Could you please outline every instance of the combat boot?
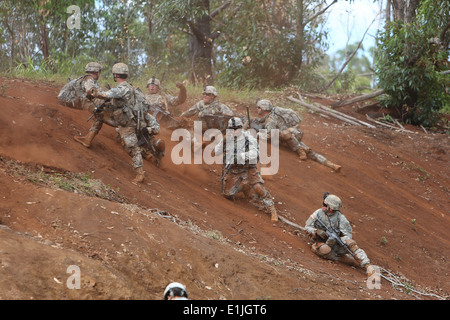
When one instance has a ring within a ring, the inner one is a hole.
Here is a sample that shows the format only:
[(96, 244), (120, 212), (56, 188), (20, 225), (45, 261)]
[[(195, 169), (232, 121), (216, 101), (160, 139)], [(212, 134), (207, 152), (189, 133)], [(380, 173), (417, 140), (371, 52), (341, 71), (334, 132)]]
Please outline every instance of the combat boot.
[(97, 134), (95, 132), (89, 131), (87, 135), (85, 136), (74, 136), (74, 139), (81, 144), (87, 148), (89, 148), (91, 145), (91, 143), (94, 138)]
[(277, 211), (274, 205), (273, 204), (270, 208), (271, 217), (271, 221), (278, 221), (278, 216)]
[(144, 171), (143, 167), (140, 167), (136, 169), (137, 174), (135, 178), (133, 179), (132, 183), (138, 184), (136, 183), (142, 183), (144, 180)]
[(326, 161), (324, 164), (329, 167), (333, 169), (335, 172), (339, 172), (341, 168), (341, 166), (335, 164), (329, 161)]
[(301, 148), (300, 148), (296, 151), (300, 158), (300, 160), (304, 161), (307, 160), (307, 155), (305, 149)]

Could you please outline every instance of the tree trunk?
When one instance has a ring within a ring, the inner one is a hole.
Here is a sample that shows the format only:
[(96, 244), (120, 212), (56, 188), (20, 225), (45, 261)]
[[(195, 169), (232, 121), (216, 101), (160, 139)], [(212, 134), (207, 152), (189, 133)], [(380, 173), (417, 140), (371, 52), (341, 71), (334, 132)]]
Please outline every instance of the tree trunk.
[[(212, 71), (212, 52), (213, 38), (211, 37), (210, 16), (205, 14), (194, 22), (190, 22), (189, 25), (192, 32), (189, 36), (189, 54), (192, 65), (192, 69), (191, 80), (195, 83), (201, 83), (205, 85), (213, 84), (214, 81)], [(202, 0), (200, 6), (202, 7), (199, 9), (204, 11), (210, 13), (209, 0)]]
[(302, 65), (303, 58), (304, 40), (304, 30), (305, 26), (304, 21), (304, 7), (303, 0), (297, 0), (297, 9), (299, 13), (298, 12), (297, 20), (296, 33), (297, 41), (299, 42), (299, 46), (298, 57), (295, 58), (298, 60), (298, 68), (301, 69)]
[(402, 21), (406, 23), (410, 23), (413, 22), (416, 15), (416, 10), (419, 4), (420, 0), (391, 0), (392, 2), (393, 12), (393, 16), (395, 21)]
[(386, 25), (388, 25), (391, 21), (391, 9), (392, 3), (391, 5), (391, 0), (387, 0), (386, 5), (386, 13), (385, 11), (386, 17)]
[(38, 18), (39, 24), (38, 29), (40, 34), (41, 42), (41, 51), (43, 55), (44, 61), (48, 62), (49, 60), (49, 44), (48, 31), (46, 25), (46, 21), (45, 17), (48, 15), (48, 11), (46, 12), (44, 8), (44, 3), (39, 2), (41, 3), (38, 4), (42, 7), (38, 10)]

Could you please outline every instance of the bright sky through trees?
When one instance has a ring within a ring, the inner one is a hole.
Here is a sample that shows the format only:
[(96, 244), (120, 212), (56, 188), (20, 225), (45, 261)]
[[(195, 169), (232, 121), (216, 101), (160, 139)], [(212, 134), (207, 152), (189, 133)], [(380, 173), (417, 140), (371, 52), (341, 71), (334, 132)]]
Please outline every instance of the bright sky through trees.
[[(330, 8), (329, 15), (327, 22), (327, 27), (330, 33), (328, 54), (332, 54), (339, 50), (344, 48), (348, 44), (359, 43), (370, 24), (371, 26), (369, 31), (365, 36), (363, 44), (365, 50), (375, 45), (375, 38), (377, 30), (383, 26), (384, 18), (384, 14), (380, 13), (381, 9), (385, 7), (386, 0), (355, 0), (350, 3), (349, 1), (339, 1)], [(369, 56), (368, 51), (365, 55)]]

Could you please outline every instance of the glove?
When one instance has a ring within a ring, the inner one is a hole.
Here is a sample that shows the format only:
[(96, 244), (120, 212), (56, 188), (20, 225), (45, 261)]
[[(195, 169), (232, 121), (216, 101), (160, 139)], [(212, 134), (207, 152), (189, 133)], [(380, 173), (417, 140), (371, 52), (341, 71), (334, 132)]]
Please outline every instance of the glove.
[(92, 88), (86, 92), (86, 97), (90, 100), (92, 100), (94, 97), (93, 92), (95, 92), (93, 91), (97, 89), (94, 88)]
[(96, 97), (97, 93), (97, 89), (95, 88), (90, 89), (87, 93), (87, 96), (90, 97)]
[(100, 113), (104, 110), (104, 106), (97, 106), (95, 107), (93, 112), (96, 114)]
[(148, 127), (143, 128), (148, 132), (149, 135), (152, 135), (153, 133), (153, 128), (149, 127)]
[(328, 237), (327, 233), (324, 231), (320, 229), (316, 229), (315, 232), (316, 235), (323, 239), (327, 239)]

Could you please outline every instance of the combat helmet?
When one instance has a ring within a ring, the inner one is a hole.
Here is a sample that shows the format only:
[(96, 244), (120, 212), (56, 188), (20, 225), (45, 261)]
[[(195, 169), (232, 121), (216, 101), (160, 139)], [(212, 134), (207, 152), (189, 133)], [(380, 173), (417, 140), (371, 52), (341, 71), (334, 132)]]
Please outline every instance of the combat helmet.
[(121, 74), (128, 75), (129, 71), (129, 70), (127, 65), (123, 63), (115, 63), (112, 69), (112, 73), (115, 74)]
[(213, 86), (206, 86), (203, 91), (203, 94), (213, 94), (216, 98), (218, 95), (218, 93), (215, 87)]
[(264, 111), (268, 111), (272, 110), (273, 106), (270, 100), (264, 99), (257, 101), (257, 107), (259, 107)]
[(102, 67), (99, 63), (95, 62), (90, 62), (86, 65), (85, 70), (86, 73), (93, 72), (100, 72), (102, 68)]
[(228, 122), (228, 127), (229, 129), (233, 129), (242, 128), (243, 127), (243, 123), (241, 119), (242, 118), (236, 117), (232, 117)]
[(188, 298), (188, 294), (186, 290), (186, 288), (183, 284), (176, 282), (171, 282), (166, 288), (163, 296), (164, 300), (168, 300), (169, 296), (172, 297), (174, 297), (176, 295), (185, 299), (186, 299)]
[(325, 205), (332, 210), (340, 210), (342, 206), (342, 202), (340, 198), (335, 195), (329, 195), (325, 198), (324, 203)]
[(148, 80), (147, 84), (147, 88), (148, 87), (152, 84), (157, 86), (160, 87), (160, 80), (157, 79), (153, 76), (152, 78)]

